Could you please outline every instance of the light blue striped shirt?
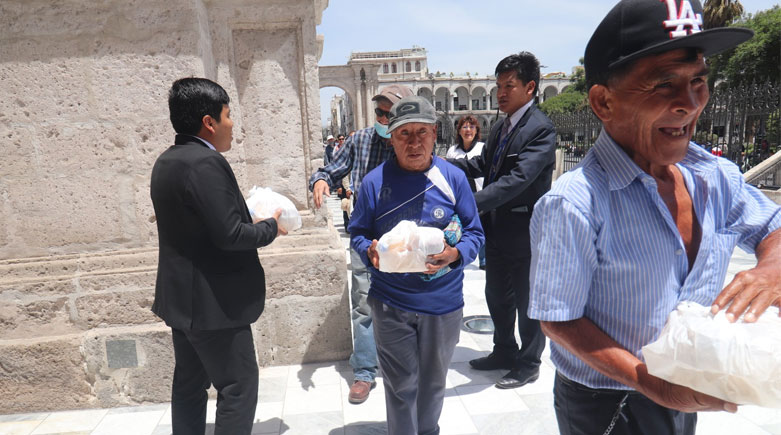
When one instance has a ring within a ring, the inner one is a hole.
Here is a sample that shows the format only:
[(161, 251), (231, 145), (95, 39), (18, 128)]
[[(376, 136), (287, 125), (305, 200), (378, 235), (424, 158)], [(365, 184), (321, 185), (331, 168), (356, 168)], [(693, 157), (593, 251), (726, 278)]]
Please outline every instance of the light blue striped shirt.
[[(751, 253), (765, 236), (781, 227), (781, 208), (752, 186), (745, 183), (739, 169), (726, 159), (715, 157), (692, 142), (683, 161), (678, 164), (693, 201), (694, 209), (702, 229), (701, 243), (691, 273), (682, 239), (669, 211), (658, 192), (655, 180), (640, 169), (603, 129), (593, 148), (578, 167), (560, 177), (535, 206), (530, 226), (532, 253), (529, 317), (545, 321), (566, 321), (586, 317), (626, 349), (642, 359), (641, 347), (657, 338), (669, 315), (680, 301), (691, 301), (710, 306), (722, 288), (731, 254), (736, 245)], [(623, 385), (601, 374), (555, 343), (551, 343), (551, 357), (558, 370), (568, 378), (593, 388), (628, 389)]]

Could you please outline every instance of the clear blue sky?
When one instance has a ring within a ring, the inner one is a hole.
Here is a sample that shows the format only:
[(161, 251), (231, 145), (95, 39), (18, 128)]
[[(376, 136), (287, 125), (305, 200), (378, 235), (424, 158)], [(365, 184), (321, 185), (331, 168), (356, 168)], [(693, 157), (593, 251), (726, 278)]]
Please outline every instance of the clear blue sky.
[[(512, 53), (524, 50), (534, 53), (541, 61), (543, 73), (558, 71), (569, 73), (583, 55), (587, 41), (598, 23), (617, 1), (603, 0), (550, 0), (546, 1), (504, 0), (467, 1), (463, 0), (396, 0), (383, 3), (364, 0), (330, 0), (316, 33), (324, 35), (324, 46), (319, 65), (345, 65), (352, 51), (396, 50), (417, 45), (427, 49), (429, 71), (462, 74), (468, 71), (482, 75), (491, 74), (499, 60)], [(741, 0), (744, 10), (751, 13), (771, 8), (779, 0)], [(343, 92), (335, 88), (326, 88), (321, 91), (322, 123), (329, 117), (329, 103), (332, 96)]]

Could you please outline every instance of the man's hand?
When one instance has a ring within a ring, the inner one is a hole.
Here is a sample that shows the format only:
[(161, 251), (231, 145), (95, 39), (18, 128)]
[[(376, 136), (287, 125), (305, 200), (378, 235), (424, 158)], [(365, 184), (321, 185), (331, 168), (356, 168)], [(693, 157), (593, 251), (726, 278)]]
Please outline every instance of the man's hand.
[(277, 236), (282, 235), (287, 235), (288, 233), (280, 224), (279, 219), (282, 213), (282, 209), (277, 209), (274, 213), (272, 217), (274, 218), (277, 224), (278, 232), (277, 231)]
[(369, 261), (373, 267), (379, 270), (379, 255), (376, 247), (378, 243), (378, 239), (373, 239), (370, 246), (367, 250), (367, 254)]
[(724, 288), (715, 301), (711, 309), (714, 314), (728, 306), (726, 316), (729, 321), (733, 322), (745, 313), (744, 322), (753, 323), (771, 305), (781, 308), (781, 230), (776, 230), (765, 238), (757, 247), (757, 253), (758, 263), (754, 268), (737, 273), (731, 283)]
[(452, 247), (445, 243), (445, 247), (442, 252), (428, 256), (426, 264), (427, 270), (422, 273), (429, 274), (434, 274), (444, 267), (458, 260), (460, 256), (460, 252), (456, 248)]
[[(709, 395), (695, 391), (687, 387), (670, 383), (666, 381), (646, 373), (644, 379), (643, 387), (640, 392), (656, 403), (663, 406), (685, 412), (716, 411), (726, 411), (732, 413), (737, 412), (737, 405)], [(646, 366), (642, 365), (643, 371)]]
[(330, 188), (327, 182), (321, 179), (322, 180), (317, 180), (313, 186), (313, 194), (314, 204), (317, 209), (319, 209), (323, 202), (323, 195), (330, 197)]
[(346, 198), (350, 199), (353, 193), (352, 190), (348, 189), (347, 188), (346, 194)]

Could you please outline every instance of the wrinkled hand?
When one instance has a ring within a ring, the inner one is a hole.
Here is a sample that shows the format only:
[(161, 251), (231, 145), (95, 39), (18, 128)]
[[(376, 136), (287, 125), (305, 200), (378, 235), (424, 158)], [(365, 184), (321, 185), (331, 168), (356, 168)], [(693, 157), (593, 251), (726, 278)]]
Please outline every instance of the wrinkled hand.
[(670, 383), (659, 378), (648, 375), (651, 380), (641, 392), (656, 403), (666, 407), (685, 412), (714, 411), (726, 411), (732, 413), (737, 412), (737, 405), (709, 395), (695, 391), (687, 387)]
[(274, 214), (272, 216), (275, 220), (277, 224), (278, 232), (277, 231), (277, 236), (282, 235), (287, 235), (288, 233), (280, 224), (279, 219), (282, 213), (282, 208), (275, 210)]
[(771, 305), (781, 308), (781, 266), (776, 262), (769, 262), (762, 265), (758, 264), (755, 268), (737, 273), (731, 283), (724, 288), (715, 301), (711, 309), (714, 314), (728, 306), (726, 316), (729, 321), (733, 322), (745, 312), (744, 321), (752, 324)]
[(348, 199), (351, 198), (352, 194), (353, 194), (352, 190), (348, 189), (347, 188), (346, 196)]
[(319, 209), (323, 203), (323, 195), (330, 197), (330, 188), (327, 182), (321, 179), (315, 182), (313, 186), (313, 194), (314, 204), (317, 209)]
[(452, 247), (445, 243), (445, 247), (442, 252), (428, 256), (426, 264), (427, 270), (422, 273), (429, 274), (434, 274), (444, 267), (458, 260), (460, 256), (460, 252), (456, 248)]
[(378, 240), (374, 239), (370, 246), (367, 250), (367, 254), (369, 261), (373, 267), (379, 270), (379, 254), (376, 248), (377, 244), (378, 244)]

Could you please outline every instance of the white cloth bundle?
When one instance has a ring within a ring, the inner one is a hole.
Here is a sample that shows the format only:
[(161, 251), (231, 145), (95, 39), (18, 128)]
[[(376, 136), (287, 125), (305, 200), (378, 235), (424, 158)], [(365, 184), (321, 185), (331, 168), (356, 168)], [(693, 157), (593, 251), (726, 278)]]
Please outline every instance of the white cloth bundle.
[(727, 321), (724, 309), (715, 315), (710, 314), (710, 308), (691, 302), (682, 302), (669, 316), (659, 338), (641, 349), (650, 374), (676, 384), (683, 385), (700, 392), (738, 404), (750, 404), (768, 407), (781, 408), (781, 320), (776, 307), (771, 307), (754, 323), (745, 323), (740, 319), (734, 323)]
[(426, 257), (444, 251), (444, 234), (441, 229), (430, 227), (420, 227), (411, 221), (403, 220), (378, 240), (377, 249), (379, 256), (379, 268), (381, 272), (398, 273), (421, 272), (426, 271)]
[(282, 213), (279, 219), (279, 224), (284, 230), (289, 232), (300, 228), (302, 225), (301, 217), (294, 204), (286, 197), (273, 191), (269, 188), (262, 188), (253, 186), (246, 201), (248, 208), (253, 219), (266, 219), (272, 217), (274, 213), (277, 209), (282, 209)]

